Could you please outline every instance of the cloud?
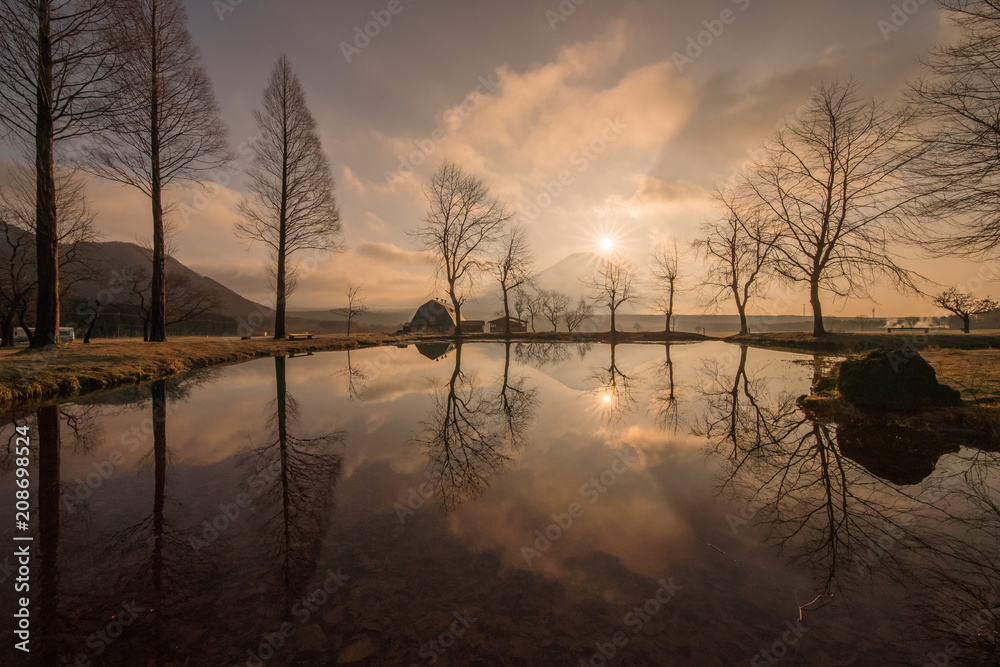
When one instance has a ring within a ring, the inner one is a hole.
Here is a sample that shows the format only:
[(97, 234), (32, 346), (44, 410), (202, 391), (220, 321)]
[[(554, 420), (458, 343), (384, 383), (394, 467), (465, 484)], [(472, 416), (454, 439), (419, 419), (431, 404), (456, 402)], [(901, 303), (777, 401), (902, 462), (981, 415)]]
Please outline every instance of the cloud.
[(700, 185), (686, 180), (663, 181), (651, 176), (646, 175), (641, 178), (641, 182), (638, 191), (633, 199), (638, 203), (645, 204), (673, 203), (695, 201), (704, 201), (711, 197), (711, 193)]
[[(657, 62), (615, 74), (628, 44), (629, 29), (620, 21), (594, 40), (572, 44), (561, 50), (554, 61), (520, 73), (504, 65), (476, 82), (476, 88), (461, 103), (440, 109), (437, 128), (429, 128), (424, 136), (410, 134), (381, 138), (387, 150), (427, 174), (440, 160), (450, 159), (489, 181), (497, 195), (516, 201), (532, 196), (540, 184), (558, 177), (561, 171), (572, 171), (578, 181), (598, 182), (621, 161), (649, 163), (686, 120), (692, 109), (692, 85), (679, 77), (669, 61)], [(397, 185), (412, 193), (414, 176), (408, 168), (398, 175)], [(609, 141), (608, 125), (617, 123), (621, 130)]]
[(404, 250), (392, 244), (377, 242), (368, 242), (360, 244), (354, 252), (360, 258), (382, 263), (388, 266), (405, 266), (429, 268), (432, 262), (425, 253), (421, 252)]

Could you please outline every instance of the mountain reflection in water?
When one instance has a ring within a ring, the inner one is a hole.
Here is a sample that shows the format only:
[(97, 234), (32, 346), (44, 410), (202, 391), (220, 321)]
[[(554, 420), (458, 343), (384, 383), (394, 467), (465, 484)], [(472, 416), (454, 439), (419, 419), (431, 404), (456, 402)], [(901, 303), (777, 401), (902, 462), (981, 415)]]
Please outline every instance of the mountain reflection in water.
[[(28, 425), (32, 438), (32, 661), (48, 665), (602, 664), (608, 651), (622, 665), (762, 663), (780, 654), (786, 664), (924, 664), (944, 654), (953, 664), (996, 665), (1000, 607), (998, 454), (989, 443), (916, 436), (889, 421), (837, 423), (803, 413), (796, 403), (826, 360), (715, 343), (678, 346), (468, 344), (390, 348), (264, 360), (5, 416), (0, 439), (0, 497), (14, 498), (14, 425)], [(3, 664), (20, 664), (11, 623), (3, 623)], [(2, 503), (4, 538), (12, 544), (13, 503)], [(12, 619), (15, 601), (5, 594), (0, 613)], [(10, 562), (0, 556), (0, 575), (11, 585)], [(806, 630), (786, 641), (789, 624)], [(675, 595), (657, 599), (666, 584)]]

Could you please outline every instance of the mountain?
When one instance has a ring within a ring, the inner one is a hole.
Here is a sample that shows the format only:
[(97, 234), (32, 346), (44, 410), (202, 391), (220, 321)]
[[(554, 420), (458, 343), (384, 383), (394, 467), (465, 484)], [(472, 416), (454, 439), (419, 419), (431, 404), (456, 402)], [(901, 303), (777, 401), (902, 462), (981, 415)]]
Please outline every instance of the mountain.
[(569, 295), (574, 303), (587, 292), (584, 282), (592, 278), (597, 267), (600, 257), (597, 253), (587, 252), (582, 252), (569, 255), (555, 264), (536, 274), (534, 280), (539, 289), (558, 291)]
[[(150, 270), (150, 261), (144, 250), (134, 243), (120, 242), (97, 242), (84, 244), (86, 248), (81, 248), (86, 255), (92, 258), (96, 266), (105, 267), (110, 275), (104, 280), (99, 282), (89, 281), (76, 285), (75, 290), (81, 296), (93, 298), (102, 290), (115, 288), (114, 273), (136, 267)], [(255, 312), (270, 312), (269, 308), (245, 298), (213, 279), (195, 272), (174, 258), (167, 258), (167, 273), (186, 277), (194, 287), (212, 292), (218, 300), (219, 306), (216, 313), (236, 318), (245, 318)]]
[[(584, 282), (593, 277), (600, 255), (590, 252), (582, 252), (569, 255), (551, 266), (535, 274), (533, 283), (537, 289), (555, 291), (569, 295), (573, 306), (587, 292)], [(468, 319), (491, 319), (502, 311), (501, 291), (490, 284), (487, 291), (463, 305), (463, 315)]]

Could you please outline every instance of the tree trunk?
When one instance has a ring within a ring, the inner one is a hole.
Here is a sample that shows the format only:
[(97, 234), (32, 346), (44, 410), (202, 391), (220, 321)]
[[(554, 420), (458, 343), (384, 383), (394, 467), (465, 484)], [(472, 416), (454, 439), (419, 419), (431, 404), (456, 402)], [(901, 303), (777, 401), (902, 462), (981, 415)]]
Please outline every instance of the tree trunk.
[(32, 333), (27, 325), (26, 318), (26, 306), (17, 313), (18, 324), (30, 341), (32, 336)]
[(610, 331), (612, 339), (614, 339), (616, 335), (616, 309), (612, 308), (611, 311), (611, 322)]
[(92, 317), (85, 333), (83, 343), (88, 344), (90, 343), (92, 334), (96, 324), (96, 322), (100, 313), (100, 301), (98, 300), (95, 306), (93, 317)]
[(13, 312), (7, 311), (0, 320), (0, 347), (5, 348), (14, 347), (14, 317)]
[(503, 286), (503, 300), (505, 321), (504, 328), (504, 334), (506, 338), (510, 338), (511, 334), (510, 321), (510, 316), (509, 297), (507, 288)]
[[(152, 201), (153, 213), (153, 243), (151, 291), (151, 300), (149, 316), (149, 321), (145, 338), (149, 342), (166, 342), (165, 321), (166, 300), (165, 285), (165, 233), (160, 188), (158, 184), (154, 184)], [(158, 168), (154, 168), (154, 172), (158, 172)]]
[(819, 292), (819, 282), (813, 281), (810, 286), (810, 300), (814, 317), (814, 327), (813, 336), (822, 336), (826, 334), (824, 325), (822, 309)]
[(151, 176), (150, 180), (153, 223), (153, 233), (150, 324), (145, 340), (149, 342), (166, 342), (165, 326), (166, 311), (165, 270), (166, 261), (165, 234), (162, 200), (162, 184), (160, 158), (159, 77), (159, 71), (157, 21), (157, 6), (155, 2), (151, 4), (151, 59), (150, 138)]
[(461, 305), (454, 288), (453, 283), (449, 292), (449, 294), (452, 300), (455, 311), (455, 319), (456, 323), (455, 330), (455, 335), (461, 337), (463, 333), (461, 313)]
[(282, 146), (281, 187), (279, 209), (279, 235), (276, 262), (276, 294), (275, 327), (274, 340), (280, 340), (286, 338), (286, 324), (287, 286), (286, 276), (287, 264), (287, 227), (289, 176), (289, 140), (287, 87), (289, 82), (283, 75), (282, 86)]
[(352, 319), (353, 319), (351, 315), (348, 316), (347, 325), (347, 336), (349, 337), (351, 334), (351, 329)]
[(971, 333), (971, 316), (972, 315), (968, 314), (961, 315), (963, 322), (963, 329), (964, 333), (969, 334)]
[(740, 320), (740, 334), (749, 334), (748, 319), (746, 313), (746, 309), (745, 305), (741, 303), (737, 300), (737, 307)]
[(30, 348), (39, 349), (59, 343), (58, 331), (59, 323), (59, 272), (58, 235), (54, 165), (54, 124), (52, 104), (52, 77), (53, 61), (50, 28), (50, 0), (39, 0), (37, 4), (39, 19), (38, 39), (36, 115), (35, 132), (36, 166), (36, 239), (37, 303), (35, 329), (30, 341)]
[(286, 279), (285, 272), (286, 268), (285, 251), (285, 226), (282, 222), (280, 232), (281, 236), (280, 247), (278, 252), (276, 272), (276, 304), (274, 326), (274, 340), (280, 340), (286, 338)]
[(674, 284), (672, 280), (669, 287), (668, 313), (667, 311), (666, 316), (665, 333), (671, 333), (671, 320), (673, 311), (674, 293)]

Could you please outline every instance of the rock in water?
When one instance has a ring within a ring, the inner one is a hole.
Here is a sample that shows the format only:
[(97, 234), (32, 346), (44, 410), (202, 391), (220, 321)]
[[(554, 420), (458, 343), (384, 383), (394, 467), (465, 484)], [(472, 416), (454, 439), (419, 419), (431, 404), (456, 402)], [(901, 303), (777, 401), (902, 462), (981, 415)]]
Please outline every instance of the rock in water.
[(905, 354), (897, 351), (875, 350), (864, 355), (857, 359), (844, 361), (840, 366), (837, 387), (843, 399), (848, 402), (863, 407), (894, 408), (898, 409), (961, 405), (960, 392), (938, 382), (933, 367), (913, 349)]

